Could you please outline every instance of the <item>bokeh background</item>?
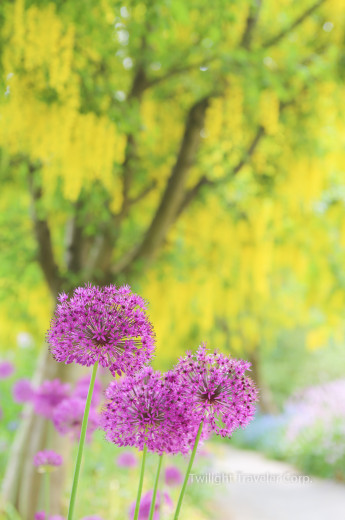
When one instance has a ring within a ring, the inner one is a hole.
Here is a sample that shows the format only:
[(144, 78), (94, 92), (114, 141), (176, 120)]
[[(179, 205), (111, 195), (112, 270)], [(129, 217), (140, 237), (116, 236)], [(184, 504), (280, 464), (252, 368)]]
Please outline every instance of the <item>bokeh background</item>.
[[(167, 370), (186, 349), (194, 349), (203, 341), (222, 352), (250, 360), (261, 398), (256, 419), (248, 429), (233, 436), (232, 446), (260, 450), (273, 457), (294, 463), (302, 472), (342, 481), (345, 477), (345, 358), (344, 354), (345, 166), (345, 17), (341, 0), (215, 0), (211, 3), (202, 0), (98, 1), (3, 0), (0, 6), (0, 206), (1, 210), (0, 287), (1, 427), (0, 444), (4, 497), (8, 514), (30, 519), (37, 505), (40, 481), (31, 464), (33, 452), (46, 443), (48, 421), (36, 417), (29, 406), (13, 401), (12, 386), (20, 378), (32, 379), (36, 390), (47, 378), (73, 382), (82, 374), (58, 365), (50, 357), (44, 341), (57, 294), (89, 281), (100, 285), (128, 283), (149, 301), (149, 313), (157, 334), (156, 368)], [(131, 494), (118, 478), (120, 471), (98, 431), (89, 452), (103, 462), (87, 465), (87, 480), (100, 482), (95, 504), (104, 518), (125, 518)], [(212, 491), (205, 486), (191, 494), (188, 518), (212, 518)], [(123, 501), (119, 512), (109, 498), (118, 489)], [(217, 458), (217, 447), (207, 463), (201, 456), (201, 468)]]

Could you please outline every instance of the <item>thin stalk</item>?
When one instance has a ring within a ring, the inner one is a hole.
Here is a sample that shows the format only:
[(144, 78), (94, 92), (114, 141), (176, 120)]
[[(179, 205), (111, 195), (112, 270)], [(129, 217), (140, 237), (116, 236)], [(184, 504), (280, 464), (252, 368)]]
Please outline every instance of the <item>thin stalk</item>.
[(192, 452), (186, 472), (183, 484), (181, 490), (179, 498), (174, 517), (174, 520), (178, 520), (180, 512), (184, 496), (190, 473), (194, 460), (197, 448), (200, 438), (202, 431), (203, 425), (203, 421), (201, 421), (196, 437)]
[(152, 520), (155, 508), (156, 498), (159, 480), (160, 473), (162, 464), (163, 455), (160, 455), (159, 458), (157, 470), (155, 480), (153, 491), (152, 499), (150, 509), (149, 516), (149, 520)]
[(135, 511), (133, 520), (138, 520), (141, 496), (142, 492), (145, 467), (146, 460), (147, 448), (146, 444), (145, 443), (143, 450), (142, 460), (140, 476), (138, 489), (136, 503)]
[(44, 487), (45, 489), (45, 518), (49, 519), (50, 507), (50, 473), (49, 469), (48, 469), (43, 476), (45, 485)]
[(79, 443), (74, 475), (72, 487), (69, 507), (68, 514), (68, 520), (73, 520), (73, 515), (76, 497), (79, 478), (80, 469), (82, 457), (86, 434), (87, 429), (88, 419), (91, 402), (98, 365), (98, 360), (93, 367), (85, 408), (83, 418)]

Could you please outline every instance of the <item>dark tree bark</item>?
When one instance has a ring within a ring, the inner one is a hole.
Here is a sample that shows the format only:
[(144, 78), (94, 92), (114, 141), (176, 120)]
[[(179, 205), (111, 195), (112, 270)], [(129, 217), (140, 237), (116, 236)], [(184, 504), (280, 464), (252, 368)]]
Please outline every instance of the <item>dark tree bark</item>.
[(254, 380), (259, 391), (259, 407), (262, 413), (273, 414), (278, 413), (278, 409), (273, 397), (272, 393), (262, 376), (262, 370), (261, 366), (260, 351), (258, 346), (248, 355), (248, 359), (251, 363), (251, 372), (249, 372), (249, 376)]

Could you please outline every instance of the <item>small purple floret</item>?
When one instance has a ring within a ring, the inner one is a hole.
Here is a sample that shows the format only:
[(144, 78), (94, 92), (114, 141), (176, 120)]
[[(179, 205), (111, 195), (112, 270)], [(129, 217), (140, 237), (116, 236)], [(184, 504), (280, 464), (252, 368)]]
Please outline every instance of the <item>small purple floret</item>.
[[(77, 397), (85, 400), (86, 401), (88, 393), (91, 376), (86, 375), (77, 381), (75, 389), (73, 393), (73, 397)], [(92, 396), (91, 406), (97, 407), (101, 400), (102, 392), (102, 385), (100, 381), (96, 379), (94, 384), (94, 388)]]
[[(80, 436), (81, 428), (85, 407), (85, 400), (73, 397), (64, 400), (58, 405), (54, 411), (53, 418), (53, 422), (56, 429), (60, 434), (64, 435), (69, 434), (74, 440), (78, 440)], [(94, 408), (90, 408), (86, 438), (89, 442), (91, 439), (92, 433), (96, 430), (99, 424), (99, 417)]]
[(37, 452), (34, 457), (34, 464), (36, 467), (47, 466), (56, 467), (62, 465), (63, 461), (62, 456), (55, 452), (51, 450), (42, 450), (44, 451)]
[(180, 485), (183, 481), (183, 476), (180, 470), (175, 466), (167, 466), (165, 470), (165, 481), (167, 485), (172, 486), (176, 486)]
[(31, 401), (34, 397), (35, 393), (30, 380), (26, 379), (20, 379), (13, 384), (12, 392), (14, 401), (18, 403), (23, 403)]
[(15, 368), (13, 364), (9, 361), (3, 361), (1, 362), (0, 363), (0, 379), (5, 379), (11, 376), (14, 372)]
[[(140, 503), (139, 511), (138, 520), (148, 520), (153, 494), (153, 490), (150, 490), (142, 496)], [(161, 501), (166, 503), (169, 507), (173, 507), (173, 503), (170, 497), (166, 492), (162, 493), (158, 490), (156, 497), (155, 507), (154, 509), (153, 520), (159, 520), (160, 516), (159, 512), (160, 510)], [(134, 516), (136, 503), (134, 501), (131, 505), (129, 513), (129, 519), (133, 520)]]
[(36, 391), (34, 397), (34, 404), (35, 412), (51, 420), (54, 411), (57, 406), (65, 399), (69, 396), (70, 388), (69, 384), (64, 384), (58, 378), (53, 380), (48, 380), (44, 381), (41, 385)]
[(119, 467), (123, 467), (128, 468), (136, 467), (138, 463), (137, 457), (131, 452), (124, 452), (119, 455), (119, 456), (116, 461), (116, 462)]

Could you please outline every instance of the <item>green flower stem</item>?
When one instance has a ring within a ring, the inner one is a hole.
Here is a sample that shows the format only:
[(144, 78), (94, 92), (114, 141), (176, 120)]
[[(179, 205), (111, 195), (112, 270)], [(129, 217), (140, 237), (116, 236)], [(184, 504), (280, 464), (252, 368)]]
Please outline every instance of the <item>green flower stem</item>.
[(135, 511), (133, 520), (138, 520), (141, 496), (142, 492), (145, 467), (146, 460), (147, 448), (146, 444), (145, 444), (143, 449), (142, 460), (140, 476), (138, 489), (136, 503)]
[(77, 456), (74, 475), (72, 487), (69, 507), (68, 514), (68, 520), (73, 520), (73, 515), (76, 497), (79, 478), (80, 469), (82, 457), (86, 434), (89, 413), (91, 402), (98, 365), (98, 361), (94, 364), (93, 368), (87, 397), (82, 424), (80, 437)]
[(49, 518), (50, 508), (50, 473), (49, 468), (43, 475), (45, 487), (45, 514), (47, 519)]
[(163, 455), (160, 455), (159, 458), (157, 470), (155, 480), (153, 491), (152, 499), (150, 509), (149, 516), (149, 520), (152, 520), (155, 508), (156, 497), (157, 493), (158, 486), (160, 473), (162, 464)]
[(200, 438), (202, 431), (203, 425), (203, 421), (201, 421), (196, 437), (192, 452), (186, 472), (183, 484), (181, 490), (179, 498), (174, 517), (174, 520), (178, 520), (180, 512), (184, 496), (190, 473), (194, 460), (197, 448)]

